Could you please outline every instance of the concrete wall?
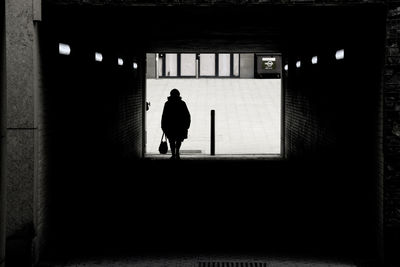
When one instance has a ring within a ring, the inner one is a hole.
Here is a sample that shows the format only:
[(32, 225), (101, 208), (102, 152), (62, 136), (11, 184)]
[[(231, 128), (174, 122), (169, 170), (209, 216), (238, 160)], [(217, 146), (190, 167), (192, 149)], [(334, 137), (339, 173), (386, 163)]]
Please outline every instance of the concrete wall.
[(5, 50), (5, 12), (4, 14), (5, 4), (3, 0), (0, 3), (0, 71), (1, 69), (0, 78), (0, 266), (3, 267), (5, 266), (5, 247), (6, 225), (6, 192), (7, 194), (6, 186), (7, 186), (5, 169), (6, 165), (5, 159), (6, 157), (6, 127), (5, 123), (6, 115), (6, 77)]
[(13, 258), (19, 259), (20, 264), (26, 264), (30, 254), (30, 241), (33, 235), (33, 207), (34, 173), (34, 139), (36, 130), (33, 77), (33, 35), (32, 2), (24, 0), (5, 1), (6, 27), (5, 31), (6, 47), (6, 60), (7, 114), (6, 122), (7, 150), (6, 164), (7, 186), (7, 224), (6, 228), (7, 244), (7, 260)]

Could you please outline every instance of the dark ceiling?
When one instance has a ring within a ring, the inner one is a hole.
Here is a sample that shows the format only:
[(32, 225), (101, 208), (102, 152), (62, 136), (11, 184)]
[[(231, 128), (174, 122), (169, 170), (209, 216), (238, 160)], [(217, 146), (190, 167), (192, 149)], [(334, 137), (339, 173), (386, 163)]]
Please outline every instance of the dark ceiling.
[(102, 48), (109, 47), (118, 48), (122, 50), (142, 49), (147, 52), (200, 51), (275, 52), (285, 52), (292, 46), (305, 48), (335, 45), (335, 43), (340, 43), (355, 37), (354, 32), (366, 30), (377, 25), (376, 20), (381, 20), (382, 6), (367, 5), (353, 6), (321, 6), (317, 7), (307, 6), (298, 7), (292, 6), (223, 6), (206, 7), (184, 6), (120, 6), (66, 5), (44, 3), (43, 10), (43, 20), (42, 24), (52, 37), (71, 42), (80, 42), (90, 46)]

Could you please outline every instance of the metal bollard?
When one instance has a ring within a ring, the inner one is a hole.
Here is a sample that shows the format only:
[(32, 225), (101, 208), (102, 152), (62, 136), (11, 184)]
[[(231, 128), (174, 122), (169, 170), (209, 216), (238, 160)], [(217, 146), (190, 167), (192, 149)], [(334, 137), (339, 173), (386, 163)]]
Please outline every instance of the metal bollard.
[(210, 153), (211, 155), (215, 155), (215, 110), (211, 110), (211, 141)]

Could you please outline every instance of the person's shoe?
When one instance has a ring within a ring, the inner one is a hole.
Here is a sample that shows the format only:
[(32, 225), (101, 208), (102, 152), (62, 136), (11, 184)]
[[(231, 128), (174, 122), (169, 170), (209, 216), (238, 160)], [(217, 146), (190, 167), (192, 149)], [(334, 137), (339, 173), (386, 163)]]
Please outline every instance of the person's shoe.
[(170, 158), (170, 160), (175, 160), (176, 158), (175, 154), (174, 156), (173, 154)]
[(180, 155), (178, 154), (174, 157), (178, 160), (180, 160)]

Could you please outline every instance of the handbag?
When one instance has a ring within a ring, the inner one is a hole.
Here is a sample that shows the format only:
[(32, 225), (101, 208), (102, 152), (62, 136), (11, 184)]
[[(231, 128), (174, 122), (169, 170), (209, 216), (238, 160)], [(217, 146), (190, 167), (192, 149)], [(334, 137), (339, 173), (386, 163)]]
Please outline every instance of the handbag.
[[(167, 138), (166, 137), (164, 131), (161, 139), (161, 142), (159, 146), (159, 150), (160, 154), (167, 154), (168, 150)], [(165, 141), (163, 141), (164, 137), (165, 135)]]

